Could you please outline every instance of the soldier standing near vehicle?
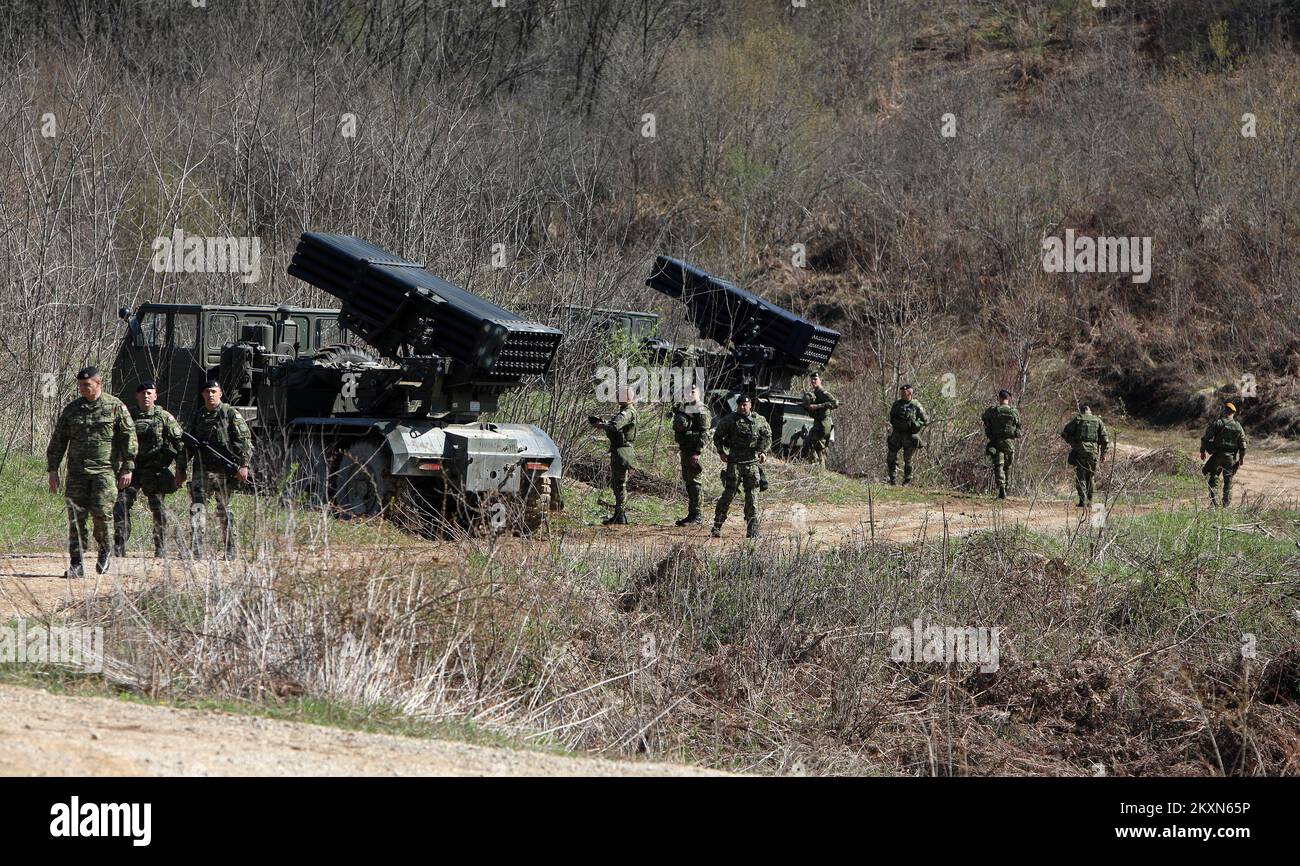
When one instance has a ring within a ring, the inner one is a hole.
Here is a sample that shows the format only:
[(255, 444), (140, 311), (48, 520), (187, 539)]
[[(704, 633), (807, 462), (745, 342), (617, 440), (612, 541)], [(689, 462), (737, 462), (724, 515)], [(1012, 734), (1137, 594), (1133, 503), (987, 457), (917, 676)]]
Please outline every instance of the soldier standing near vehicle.
[(62, 409), (46, 452), (49, 491), (58, 494), (60, 481), (58, 471), (66, 452), (67, 474), (64, 491), (67, 507), (70, 564), (64, 577), (75, 578), (84, 577), (83, 556), (89, 544), (87, 517), (92, 518), (94, 538), (98, 548), (96, 573), (107, 574), (110, 563), (110, 535), (109, 522), (118, 490), (131, 484), (137, 448), (135, 430), (129, 411), (120, 400), (103, 392), (102, 376), (96, 367), (86, 367), (76, 374), (79, 397)]
[(1011, 393), (1003, 388), (998, 394), (998, 403), (990, 407), (983, 413), (982, 420), (987, 441), (986, 452), (990, 459), (998, 499), (1005, 499), (1014, 459), (1014, 440), (1020, 436), (1020, 418), (1017, 410), (1010, 405)]
[(635, 454), (633, 446), (636, 438), (637, 413), (633, 405), (634, 393), (626, 387), (618, 392), (619, 411), (606, 422), (592, 415), (587, 421), (595, 428), (603, 431), (609, 439), (611, 468), (611, 486), (615, 501), (615, 509), (612, 516), (602, 521), (602, 525), (625, 525), (629, 523), (626, 513), (626, 482), (629, 471), (635, 467)]
[(132, 531), (131, 512), (139, 493), (143, 492), (153, 519), (153, 536), (155, 556), (162, 557), (166, 551), (166, 529), (168, 521), (164, 498), (176, 490), (185, 479), (183, 458), (184, 448), (180, 424), (170, 413), (156, 404), (157, 392), (155, 382), (143, 382), (137, 386), (135, 397), (137, 406), (129, 410), (136, 430), (138, 450), (132, 482), (119, 493), (114, 511), (114, 556), (126, 556), (126, 546)]
[(721, 475), (724, 488), (716, 503), (712, 532), (713, 537), (719, 537), (738, 487), (743, 484), (745, 495), (744, 511), (748, 538), (757, 538), (759, 534), (759, 511), (756, 491), (759, 487), (759, 471), (772, 442), (772, 433), (767, 421), (753, 410), (753, 398), (746, 394), (739, 398), (737, 411), (729, 414), (719, 423), (714, 435), (714, 444), (725, 465)]
[(1079, 413), (1062, 429), (1061, 436), (1071, 447), (1068, 463), (1075, 469), (1075, 485), (1078, 496), (1077, 507), (1087, 507), (1091, 505), (1094, 491), (1093, 480), (1100, 463), (1104, 460), (1110, 444), (1110, 437), (1102, 419), (1092, 414), (1091, 407), (1081, 403)]
[(912, 459), (915, 452), (922, 447), (920, 432), (931, 420), (920, 402), (913, 399), (914, 390), (910, 384), (905, 384), (900, 387), (900, 398), (892, 404), (889, 416), (891, 431), (887, 439), (888, 452), (887, 457), (888, 483), (893, 486), (896, 482), (897, 456), (899, 451), (903, 451), (904, 467), (903, 485), (909, 484), (913, 476)]
[(1200, 459), (1205, 461), (1202, 471), (1207, 477), (1211, 506), (1217, 505), (1216, 492), (1218, 478), (1221, 473), (1223, 477), (1222, 507), (1227, 508), (1231, 502), (1231, 488), (1234, 475), (1244, 462), (1247, 442), (1243, 427), (1236, 419), (1236, 406), (1229, 401), (1224, 407), (1223, 415), (1208, 426), (1200, 441)]
[(249, 480), (249, 467), (253, 449), (251, 433), (243, 417), (234, 407), (222, 402), (222, 388), (217, 380), (208, 380), (201, 388), (202, 403), (195, 410), (186, 426), (188, 458), (193, 463), (190, 482), (191, 498), (191, 523), (193, 534), (193, 553), (196, 558), (204, 555), (206, 523), (206, 501), (209, 495), (214, 496), (222, 529), (225, 558), (233, 558), (236, 542), (230, 507), (230, 499), (234, 486), (232, 478), (245, 483)]
[(831, 410), (838, 408), (838, 402), (834, 396), (822, 388), (822, 381), (819, 373), (813, 373), (810, 377), (810, 390), (804, 393), (801, 406), (812, 416), (813, 424), (809, 433), (806, 446), (810, 457), (817, 463), (824, 465), (826, 453), (829, 446), (833, 429)]
[(673, 406), (671, 414), (674, 438), (680, 452), (682, 479), (686, 488), (688, 500), (688, 514), (675, 522), (676, 526), (702, 525), (703, 521), (700, 507), (702, 466), (701, 457), (709, 436), (711, 417), (709, 411), (701, 402), (699, 387), (694, 385), (688, 391), (686, 400)]

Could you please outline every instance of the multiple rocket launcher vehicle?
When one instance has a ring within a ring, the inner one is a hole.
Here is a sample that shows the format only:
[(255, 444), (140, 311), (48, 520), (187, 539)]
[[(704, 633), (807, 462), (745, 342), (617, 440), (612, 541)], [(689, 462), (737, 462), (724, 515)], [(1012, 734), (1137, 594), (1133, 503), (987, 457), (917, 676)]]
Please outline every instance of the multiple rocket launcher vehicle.
[[(340, 308), (151, 304), (119, 312), (129, 325), (114, 364), (112, 380), (116, 394), (126, 400), (141, 380), (158, 381), (161, 405), (189, 408), (196, 404), (198, 384), (212, 377), (222, 382), (226, 400), (241, 412), (258, 438), (256, 477), (277, 479), (286, 489), (347, 516), (394, 514), (417, 529), (483, 523), (498, 530), (537, 531), (549, 510), (557, 509), (564, 461), (553, 439), (536, 425), (483, 422), (479, 416), (497, 410), (500, 395), (550, 372), (562, 331), (524, 319), (432, 274), (422, 266), (353, 236), (306, 232), (299, 241), (287, 273), (337, 298)], [(812, 423), (788, 389), (794, 376), (826, 365), (840, 334), (807, 321), (740, 288), (674, 258), (657, 257), (647, 285), (685, 304), (690, 322), (719, 349), (680, 347), (659, 339), (646, 339), (646, 349), (660, 361), (706, 368), (707, 398), (716, 415), (734, 408), (739, 394), (750, 393), (773, 426), (775, 440), (796, 451)]]

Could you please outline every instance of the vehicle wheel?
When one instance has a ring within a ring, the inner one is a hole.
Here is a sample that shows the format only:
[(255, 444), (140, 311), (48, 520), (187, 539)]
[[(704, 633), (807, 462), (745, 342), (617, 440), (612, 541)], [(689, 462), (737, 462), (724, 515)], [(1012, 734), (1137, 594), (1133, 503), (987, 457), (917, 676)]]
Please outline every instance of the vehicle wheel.
[(340, 455), (337, 473), (337, 484), (333, 497), (334, 503), (343, 518), (357, 518), (377, 515), (381, 513), (392, 494), (393, 480), (389, 473), (389, 459), (386, 446), (367, 440), (357, 441)]
[(521, 525), (521, 534), (532, 535), (542, 532), (548, 525), (549, 514), (551, 510), (552, 486), (552, 479), (543, 476), (538, 478), (524, 501)]

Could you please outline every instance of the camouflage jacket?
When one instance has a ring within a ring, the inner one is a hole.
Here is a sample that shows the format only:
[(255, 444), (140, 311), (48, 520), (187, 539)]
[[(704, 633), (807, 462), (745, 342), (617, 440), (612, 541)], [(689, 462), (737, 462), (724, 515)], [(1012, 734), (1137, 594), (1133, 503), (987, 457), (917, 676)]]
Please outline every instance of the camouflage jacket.
[(46, 454), (48, 472), (57, 472), (66, 452), (68, 475), (116, 474), (133, 470), (137, 451), (136, 432), (130, 413), (120, 400), (103, 392), (98, 399), (92, 401), (79, 397), (63, 409), (56, 423)]
[[(230, 458), (232, 462), (241, 467), (249, 464), (253, 450), (251, 433), (241, 414), (231, 405), (222, 402), (215, 410), (209, 410), (202, 405), (197, 407), (186, 426), (186, 431), (200, 442), (213, 446), (217, 452)], [(205, 455), (205, 451), (191, 442), (187, 444), (189, 460), (196, 461), (201, 471), (228, 472), (229, 468), (217, 460)]]
[(712, 421), (710, 412), (703, 404), (691, 403), (678, 403), (673, 406), (671, 415), (674, 439), (678, 447), (684, 452), (693, 454), (702, 452), (706, 446)]
[(819, 387), (813, 390), (805, 392), (802, 397), (801, 403), (807, 410), (815, 423), (829, 429), (833, 422), (831, 416), (831, 410), (838, 408), (838, 401), (831, 393)]
[(1074, 448), (1082, 448), (1086, 450), (1097, 448), (1104, 454), (1108, 449), (1110, 442), (1109, 433), (1102, 419), (1091, 413), (1079, 413), (1064, 427), (1060, 436)]
[(1209, 453), (1234, 455), (1238, 461), (1245, 457), (1247, 443), (1244, 429), (1240, 423), (1234, 419), (1220, 418), (1212, 422), (1207, 428), (1201, 439), (1200, 450)]
[(914, 400), (897, 399), (891, 407), (889, 417), (890, 423), (894, 432), (903, 435), (914, 435), (918, 433), (928, 424), (930, 420), (926, 411), (919, 401)]
[(986, 438), (991, 441), (1014, 439), (1020, 437), (1020, 418), (1017, 410), (1009, 405), (997, 404), (986, 409), (982, 417)]
[(637, 414), (635, 408), (630, 404), (620, 404), (620, 410), (606, 422), (602, 423), (600, 427), (606, 434), (609, 439), (611, 452), (617, 452), (621, 449), (629, 449), (634, 444), (636, 437)]
[(138, 444), (136, 463), (139, 471), (156, 472), (167, 469), (184, 454), (181, 425), (173, 415), (159, 406), (155, 406), (147, 412), (136, 407), (129, 410), (135, 426)]
[(756, 462), (760, 453), (767, 452), (772, 446), (772, 433), (769, 424), (762, 416), (752, 411), (747, 417), (737, 411), (729, 414), (720, 422), (714, 434), (714, 443), (719, 453), (727, 457), (729, 463), (746, 464)]

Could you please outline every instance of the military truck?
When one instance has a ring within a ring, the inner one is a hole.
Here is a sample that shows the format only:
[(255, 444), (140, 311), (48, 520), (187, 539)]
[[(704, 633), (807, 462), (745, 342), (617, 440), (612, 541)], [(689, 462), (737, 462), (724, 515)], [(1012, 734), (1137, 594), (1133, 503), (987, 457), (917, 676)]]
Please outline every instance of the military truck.
[(244, 416), (257, 438), (254, 474), (262, 483), (353, 518), (383, 513), (418, 531), (439, 532), (454, 526), (533, 532), (542, 527), (548, 511), (558, 507), (562, 460), (550, 435), (534, 425), (487, 423), (478, 418), (497, 409), (500, 394), (547, 373), (562, 332), (526, 320), (430, 273), (422, 266), (352, 236), (305, 232), (287, 272), (341, 300), (340, 309), (147, 303), (134, 312), (119, 311), (129, 324), (112, 370), (112, 391), (126, 400), (141, 380), (157, 380), (160, 403), (185, 418), (197, 403), (199, 384), (211, 377), (221, 381), (226, 401)]
[(802, 455), (814, 421), (801, 404), (803, 394), (789, 391), (794, 377), (825, 368), (838, 343), (840, 333), (808, 321), (728, 281), (717, 278), (699, 268), (668, 256), (657, 256), (646, 285), (685, 304), (689, 321), (698, 329), (699, 338), (713, 341), (720, 349), (678, 346), (664, 340), (648, 340), (648, 348), (664, 363), (680, 367), (704, 367), (708, 389), (704, 397), (716, 420), (736, 409), (740, 396), (748, 393), (755, 401), (755, 408), (769, 423), (773, 432), (773, 451), (787, 455)]

